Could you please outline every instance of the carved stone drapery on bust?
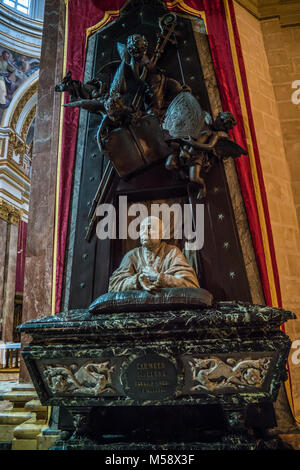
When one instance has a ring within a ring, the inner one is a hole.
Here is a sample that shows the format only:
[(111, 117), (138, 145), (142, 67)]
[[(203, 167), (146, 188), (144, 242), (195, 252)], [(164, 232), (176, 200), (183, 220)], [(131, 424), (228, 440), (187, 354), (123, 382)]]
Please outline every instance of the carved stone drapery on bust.
[(115, 292), (127, 290), (141, 290), (152, 291), (158, 288), (165, 288), (186, 287), (199, 288), (199, 284), (194, 270), (189, 264), (179, 248), (161, 241), (163, 230), (162, 224), (159, 218), (155, 217), (148, 217), (142, 221), (140, 229), (140, 238), (142, 246), (134, 249), (127, 253), (124, 257), (119, 268), (112, 274), (109, 284), (109, 292)]

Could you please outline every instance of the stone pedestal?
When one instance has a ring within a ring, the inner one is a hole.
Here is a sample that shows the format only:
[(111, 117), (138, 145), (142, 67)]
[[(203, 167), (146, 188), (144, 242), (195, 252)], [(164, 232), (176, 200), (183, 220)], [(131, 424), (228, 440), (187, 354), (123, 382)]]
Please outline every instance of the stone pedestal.
[(273, 407), (281, 382), (286, 380), (286, 362), (290, 347), (290, 340), (280, 329), (281, 324), (295, 317), (293, 313), (279, 309), (238, 302), (220, 302), (213, 307), (199, 310), (93, 315), (84, 309), (26, 322), (20, 329), (34, 339), (23, 351), (24, 359), (42, 404), (51, 406), (59, 405), (67, 411), (69, 419), (60, 424), (62, 435), (54, 449), (129, 449), (151, 449), (251, 449), (284, 447), (280, 439), (271, 437), (268, 430), (277, 426)]

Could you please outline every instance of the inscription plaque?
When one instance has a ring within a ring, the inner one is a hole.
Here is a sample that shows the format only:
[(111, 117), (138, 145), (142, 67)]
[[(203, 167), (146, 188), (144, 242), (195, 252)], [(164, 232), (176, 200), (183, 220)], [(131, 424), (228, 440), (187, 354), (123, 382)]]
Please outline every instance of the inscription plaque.
[(177, 382), (177, 373), (176, 368), (170, 360), (160, 355), (152, 353), (152, 354), (149, 353), (134, 359), (128, 366), (124, 372), (124, 387), (128, 396), (133, 399), (141, 401), (150, 400), (158, 401), (169, 397), (175, 393)]

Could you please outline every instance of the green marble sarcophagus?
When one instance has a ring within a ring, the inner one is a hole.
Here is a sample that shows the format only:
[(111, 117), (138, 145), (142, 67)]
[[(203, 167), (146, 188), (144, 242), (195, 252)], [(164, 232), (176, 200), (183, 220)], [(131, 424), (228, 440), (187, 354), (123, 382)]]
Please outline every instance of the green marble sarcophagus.
[(276, 400), (280, 385), (286, 378), (286, 363), (290, 347), (290, 340), (280, 327), (287, 320), (295, 318), (294, 314), (285, 310), (239, 302), (219, 302), (212, 307), (186, 311), (144, 312), (94, 315), (86, 310), (72, 311), (28, 322), (20, 327), (21, 331), (32, 336), (32, 342), (23, 350), (23, 356), (42, 404), (64, 406), (73, 417), (73, 429), (66, 431), (57, 448), (93, 448), (126, 449), (130, 442), (130, 448), (168, 448), (205, 449), (278, 447), (279, 440), (268, 436), (268, 429), (277, 426), (272, 403)]

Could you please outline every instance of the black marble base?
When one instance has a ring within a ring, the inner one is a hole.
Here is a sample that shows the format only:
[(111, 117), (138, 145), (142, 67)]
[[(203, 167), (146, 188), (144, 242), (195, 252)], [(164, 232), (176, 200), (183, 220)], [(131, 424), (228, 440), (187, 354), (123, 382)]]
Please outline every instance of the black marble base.
[(264, 445), (271, 448), (282, 445), (280, 440), (269, 437), (267, 430), (277, 426), (273, 407), (281, 382), (286, 380), (286, 364), (291, 342), (279, 327), (285, 321), (295, 318), (294, 314), (284, 310), (238, 302), (220, 302), (213, 307), (189, 311), (140, 312), (94, 315), (85, 310), (69, 312), (32, 321), (20, 326), (21, 330), (32, 336), (33, 340), (23, 351), (23, 356), (42, 404), (51, 406), (58, 405), (64, 412), (58, 428), (64, 432), (55, 448), (65, 449), (82, 448), (126, 449), (130, 441), (138, 449), (144, 449), (145, 442), (151, 443), (149, 448), (189, 449), (193, 446), (198, 449), (257, 449)]
[(11, 444), (11, 440), (10, 442), (0, 442), (0, 451), (11, 450), (12, 442)]
[(218, 441), (181, 443), (173, 442), (165, 442), (158, 444), (151, 444), (147, 442), (135, 443), (129, 442), (119, 443), (99, 444), (87, 439), (72, 439), (68, 441), (58, 440), (50, 450), (65, 450), (69, 451), (80, 450), (94, 450), (112, 452), (136, 451), (161, 452), (177, 452), (210, 451), (216, 450), (225, 451), (238, 451), (267, 450), (273, 451), (276, 450), (294, 450), (289, 444), (283, 442), (280, 438), (258, 439), (252, 439), (246, 436), (233, 435), (230, 435)]

